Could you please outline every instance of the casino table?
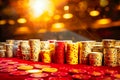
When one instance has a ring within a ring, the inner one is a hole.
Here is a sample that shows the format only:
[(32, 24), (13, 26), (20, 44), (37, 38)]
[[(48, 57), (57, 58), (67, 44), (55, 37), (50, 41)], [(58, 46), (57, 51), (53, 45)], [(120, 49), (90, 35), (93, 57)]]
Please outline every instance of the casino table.
[[(120, 80), (120, 67), (118, 66), (116, 67), (102, 66), (97, 67), (97, 66), (84, 65), (80, 64), (75, 65), (65, 64), (46, 63), (40, 62), (34, 62), (20, 59), (16, 58), (0, 58), (0, 80)], [(34, 73), (34, 71), (30, 73), (30, 72), (27, 71), (32, 70), (36, 70), (34, 69), (39, 70), (43, 71), (42, 72), (36, 73)], [(28, 68), (23, 67), (25, 68), (20, 69), (20, 66), (24, 66), (24, 65), (28, 66), (32, 66), (32, 68), (28, 70)], [(35, 74), (37, 75), (34, 75)]]

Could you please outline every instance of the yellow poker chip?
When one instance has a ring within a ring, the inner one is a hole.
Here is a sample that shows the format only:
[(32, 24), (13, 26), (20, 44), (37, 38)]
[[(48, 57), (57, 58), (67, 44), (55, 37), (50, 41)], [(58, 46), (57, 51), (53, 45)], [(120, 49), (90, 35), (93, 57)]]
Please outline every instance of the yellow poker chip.
[(33, 69), (33, 66), (29, 65), (24, 65), (17, 67), (17, 69), (22, 70), (29, 70)]
[(43, 71), (38, 69), (37, 69), (34, 69), (30, 70), (26, 70), (26, 72), (31, 73), (41, 73)]
[(57, 72), (59, 70), (56, 68), (43, 68), (42, 71), (45, 72)]

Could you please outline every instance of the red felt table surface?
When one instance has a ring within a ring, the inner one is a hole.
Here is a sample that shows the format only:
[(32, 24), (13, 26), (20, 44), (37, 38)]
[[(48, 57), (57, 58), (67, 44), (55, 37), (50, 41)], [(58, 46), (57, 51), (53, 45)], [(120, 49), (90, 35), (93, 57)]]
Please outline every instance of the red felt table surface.
[[(70, 75), (68, 76), (70, 77), (65, 79), (70, 80), (74, 80), (74, 78), (72, 78), (71, 74), (73, 74), (71, 72), (69, 73), (69, 70), (74, 69), (80, 69), (85, 72), (86, 75), (87, 72), (87, 75), (93, 76), (88, 80), (101, 80), (102, 80), (101, 78), (102, 77), (101, 76), (96, 76), (98, 77), (94, 76), (92, 75), (94, 74), (90, 74), (94, 71), (101, 72), (104, 72), (105, 74), (109, 74), (107, 75), (102, 76), (103, 79), (104, 78), (103, 80), (105, 80), (109, 79), (109, 80), (114, 80), (115, 78), (110, 76), (115, 75), (114, 74), (114, 73), (111, 72), (113, 71), (109, 72), (110, 71), (106, 72), (108, 70), (118, 71), (117, 72), (119, 75), (120, 73), (120, 67), (119, 66), (115, 67), (102, 66), (98, 67), (88, 65), (84, 65), (80, 64), (76, 65), (62, 64), (58, 64), (50, 63), (52, 64), (48, 63), (36, 62), (28, 61), (16, 58), (0, 58), (0, 62), (2, 60), (9, 60), (16, 61), (20, 63), (23, 63), (31, 65), (37, 64), (46, 65), (56, 68), (62, 72), (62, 71), (65, 72), (63, 71), (68, 72)], [(27, 78), (32, 78), (28, 75), (10, 75), (9, 73), (5, 72), (0, 72), (0, 80), (25, 80)], [(49, 78), (47, 78), (44, 80), (51, 79), (50, 77), (54, 77), (54, 76), (49, 76)], [(60, 79), (58, 78), (54, 79), (52, 80), (55, 80)], [(110, 79), (108, 78), (110, 77), (112, 78)], [(116, 80), (120, 80), (120, 79), (118, 79)], [(58, 76), (55, 76), (55, 78), (56, 77)], [(62, 79), (61, 77), (60, 80)], [(83, 74), (84, 74), (84, 73), (81, 73)], [(84, 71), (85, 70), (87, 71)]]

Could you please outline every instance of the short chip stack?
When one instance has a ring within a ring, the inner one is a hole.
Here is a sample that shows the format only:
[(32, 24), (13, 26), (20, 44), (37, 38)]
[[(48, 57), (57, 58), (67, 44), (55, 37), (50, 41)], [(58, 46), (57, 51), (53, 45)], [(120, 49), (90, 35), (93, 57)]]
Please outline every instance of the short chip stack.
[(88, 64), (89, 60), (88, 62), (88, 56), (89, 52), (91, 52), (92, 47), (95, 43), (97, 41), (80, 41), (79, 44), (81, 45), (79, 53), (79, 63), (84, 64)]
[(103, 54), (99, 52), (90, 52), (89, 55), (89, 64), (93, 66), (102, 66), (102, 58)]

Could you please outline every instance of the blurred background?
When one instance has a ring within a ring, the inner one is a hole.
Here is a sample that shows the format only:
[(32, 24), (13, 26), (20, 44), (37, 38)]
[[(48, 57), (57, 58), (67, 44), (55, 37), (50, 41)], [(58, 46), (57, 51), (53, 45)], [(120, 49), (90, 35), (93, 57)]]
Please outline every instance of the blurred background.
[(41, 40), (57, 39), (58, 40), (68, 40), (70, 39), (74, 41), (89, 40), (93, 40), (100, 41), (103, 39), (115, 39), (119, 40), (120, 38), (120, 0), (0, 0), (0, 41), (4, 41), (7, 39), (16, 39), (21, 40), (26, 39), (37, 38)]

